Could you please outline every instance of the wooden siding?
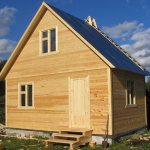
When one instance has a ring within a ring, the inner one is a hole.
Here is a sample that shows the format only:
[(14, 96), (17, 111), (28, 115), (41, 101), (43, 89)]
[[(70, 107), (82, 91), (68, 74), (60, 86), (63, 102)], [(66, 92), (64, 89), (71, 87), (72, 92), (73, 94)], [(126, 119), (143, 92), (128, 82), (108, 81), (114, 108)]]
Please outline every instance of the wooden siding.
[[(117, 70), (114, 70), (112, 75), (113, 81), (112, 85), (113, 87), (113, 118), (114, 134), (120, 134), (124, 132), (130, 131), (134, 129), (143, 127), (146, 125), (145, 114), (145, 90), (144, 85), (145, 81), (144, 80), (144, 76), (136, 74), (129, 72)], [(126, 86), (126, 80), (134, 80), (135, 84), (135, 89), (136, 103), (136, 107), (126, 107), (126, 90), (125, 92)]]
[[(105, 134), (107, 124), (108, 108), (108, 79), (107, 75), (108, 67), (93, 51), (80, 40), (59, 20), (49, 11), (46, 11), (42, 18), (39, 22), (37, 26), (29, 38), (22, 51), (7, 76), (7, 127), (29, 129), (40, 130), (44, 130), (55, 131), (64, 129), (69, 128), (69, 99), (68, 78), (86, 77), (89, 76), (90, 83), (90, 127), (94, 130), (94, 134)], [(57, 25), (58, 31), (58, 54), (49, 54), (42, 57), (39, 53), (39, 31), (48, 29), (56, 27)], [(22, 109), (18, 108), (18, 82), (34, 82), (34, 95), (35, 99), (34, 101), (35, 105), (35, 109)]]

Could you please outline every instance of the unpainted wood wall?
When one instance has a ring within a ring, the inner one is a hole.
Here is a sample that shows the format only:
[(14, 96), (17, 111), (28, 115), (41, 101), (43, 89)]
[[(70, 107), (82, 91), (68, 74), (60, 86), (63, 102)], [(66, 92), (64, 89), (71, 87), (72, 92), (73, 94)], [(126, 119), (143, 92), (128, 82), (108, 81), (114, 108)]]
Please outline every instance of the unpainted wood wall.
[[(146, 126), (145, 111), (145, 80), (143, 75), (140, 75), (133, 73), (125, 71), (118, 70), (114, 70), (112, 73), (112, 77), (113, 101), (113, 125), (114, 135), (115, 135), (128, 132), (135, 129), (141, 128), (145, 126)], [(126, 106), (126, 80), (133, 80), (135, 84), (135, 92), (136, 102), (136, 106), (130, 107)]]
[[(38, 130), (42, 130), (55, 131), (63, 129), (67, 129), (69, 126), (69, 108), (68, 77), (74, 78), (89, 76), (90, 82), (90, 124), (94, 134), (104, 134), (106, 129), (107, 120), (109, 111), (108, 110), (108, 78), (107, 74), (109, 68), (100, 58), (73, 33), (59, 20), (49, 11), (46, 11), (28, 40), (19, 56), (9, 72), (6, 81), (7, 79), (7, 127), (14, 128), (18, 128)], [(48, 29), (56, 27), (57, 25), (58, 31), (58, 53), (56, 54), (41, 56), (39, 56), (39, 31)], [(35, 109), (22, 109), (18, 108), (18, 82), (34, 82), (34, 93)]]

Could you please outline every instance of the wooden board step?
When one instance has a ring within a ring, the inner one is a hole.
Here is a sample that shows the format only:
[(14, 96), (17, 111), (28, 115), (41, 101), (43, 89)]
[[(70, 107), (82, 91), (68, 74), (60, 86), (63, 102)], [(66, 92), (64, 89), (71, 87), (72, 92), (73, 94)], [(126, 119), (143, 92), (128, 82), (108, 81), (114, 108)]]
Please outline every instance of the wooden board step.
[(65, 144), (70, 146), (70, 150), (74, 150), (78, 147), (82, 145), (85, 145), (91, 142), (92, 132), (92, 130), (84, 129), (72, 129), (68, 130), (63, 130), (58, 132), (60, 133), (53, 133), (52, 138), (48, 140), (46, 140), (46, 144), (47, 146), (52, 145), (55, 143), (56, 144)]
[(67, 140), (71, 139), (74, 139), (78, 141), (81, 140), (79, 139), (85, 136), (83, 135), (70, 134), (66, 134), (54, 133), (53, 136), (54, 139), (59, 139), (57, 138), (65, 139), (69, 139)]
[(80, 146), (80, 143), (76, 141), (69, 140), (59, 139), (52, 139), (54, 138), (50, 139), (45, 141), (47, 146), (50, 144), (48, 143), (53, 144), (57, 144), (55, 143), (60, 144), (65, 144), (70, 146), (70, 150), (74, 150), (75, 149), (79, 146)]
[(71, 140), (57, 139), (52, 139), (54, 138), (46, 140), (48, 142), (54, 143), (67, 144), (69, 145), (72, 144), (70, 145), (75, 144), (77, 143), (77, 141)]
[(58, 133), (63, 134), (73, 134), (80, 135), (91, 136), (93, 131), (94, 130), (82, 129), (72, 129), (68, 130), (62, 130)]

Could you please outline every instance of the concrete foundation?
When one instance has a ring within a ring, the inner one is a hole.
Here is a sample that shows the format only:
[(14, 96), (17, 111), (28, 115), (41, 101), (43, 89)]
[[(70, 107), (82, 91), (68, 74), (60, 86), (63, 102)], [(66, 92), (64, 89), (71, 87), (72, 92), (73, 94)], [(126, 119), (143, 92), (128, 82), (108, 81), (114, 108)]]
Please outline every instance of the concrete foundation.
[[(46, 131), (31, 130), (23, 129), (10, 128), (6, 128), (6, 134), (12, 136), (25, 137), (29, 137), (40, 136), (50, 138), (54, 132)], [(117, 139), (122, 137), (122, 138), (138, 132), (142, 132), (140, 131), (145, 130), (145, 127), (143, 127), (138, 129), (137, 129), (129, 131), (130, 132), (127, 132), (113, 136), (108, 136), (106, 140), (104, 139), (105, 135), (92, 135), (92, 142), (96, 143), (98, 145), (102, 145), (102, 143), (104, 140), (108, 142), (110, 146), (114, 140), (118, 140)]]
[[(104, 137), (99, 135), (93, 135), (92, 137), (92, 141), (96, 143), (98, 145), (102, 145), (103, 140), (104, 142)], [(112, 139), (111, 138), (107, 138), (106, 140), (111, 146), (112, 142)]]
[[(53, 132), (40, 131), (34, 130), (17, 129), (12, 128), (7, 128), (6, 130), (6, 134), (11, 136), (15, 136), (24, 138), (25, 137), (30, 137), (39, 136), (46, 137), (50, 138), (51, 137)], [(92, 141), (99, 145), (103, 144), (102, 143), (103, 140), (104, 142), (104, 137), (100, 135), (93, 135), (92, 137)], [(112, 143), (112, 139), (110, 138), (108, 138), (107, 141), (111, 146)]]
[(30, 137), (39, 136), (46, 137), (50, 138), (52, 134), (52, 132), (39, 131), (33, 130), (35, 131), (31, 130), (17, 129), (11, 128), (7, 128), (6, 130), (6, 134), (12, 136), (23, 137), (21, 138), (26, 137)]

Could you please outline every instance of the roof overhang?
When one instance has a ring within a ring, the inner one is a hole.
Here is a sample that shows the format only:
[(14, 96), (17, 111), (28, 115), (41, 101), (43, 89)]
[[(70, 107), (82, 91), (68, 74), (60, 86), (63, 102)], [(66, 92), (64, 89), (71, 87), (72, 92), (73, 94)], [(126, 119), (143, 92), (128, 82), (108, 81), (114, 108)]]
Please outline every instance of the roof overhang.
[(116, 67), (110, 62), (99, 52), (88, 42), (77, 32), (64, 20), (48, 5), (44, 2), (43, 2), (35, 15), (25, 31), (21, 38), (16, 46), (7, 62), (0, 73), (0, 80), (4, 80), (6, 77), (11, 68), (19, 55), (20, 54), (22, 49), (26, 43), (32, 32), (36, 26), (38, 22), (46, 11), (47, 10), (48, 10), (55, 16), (64, 24), (80, 39), (98, 56), (109, 66), (109, 67), (114, 68)]
[[(63, 19), (47, 4), (44, 2), (43, 2), (35, 15), (25, 31), (18, 43), (11, 55), (4, 67), (0, 73), (0, 80), (3, 80), (7, 75), (11, 68), (15, 62), (17, 58), (20, 54), (23, 48), (37, 24), (42, 17), (44, 13), (48, 10), (58, 19), (72, 32), (84, 43), (98, 56), (103, 60), (105, 64), (109, 66), (111, 68), (117, 68), (107, 59), (93, 46), (85, 39), (74, 29)], [(148, 76), (150, 75), (150, 74), (147, 70), (143, 75)]]
[(44, 13), (46, 10), (45, 3), (42, 3), (42, 4), (35, 15), (25, 31), (18, 43), (12, 53), (5, 65), (0, 73), (0, 80), (4, 80), (4, 79), (7, 75), (12, 66), (16, 60), (16, 59), (19, 55), (21, 51), (21, 50), (24, 46), (26, 42), (28, 39), (28, 38), (32, 32), (36, 24), (41, 17)]

